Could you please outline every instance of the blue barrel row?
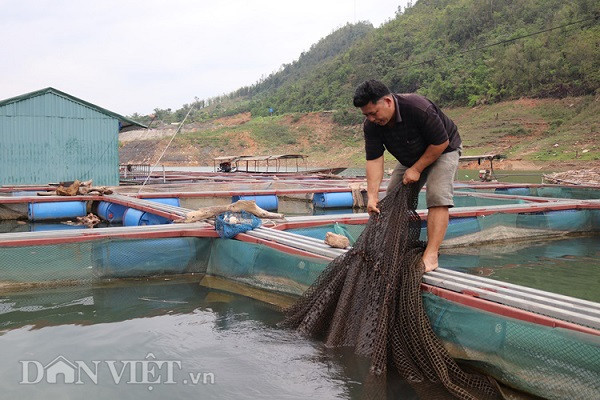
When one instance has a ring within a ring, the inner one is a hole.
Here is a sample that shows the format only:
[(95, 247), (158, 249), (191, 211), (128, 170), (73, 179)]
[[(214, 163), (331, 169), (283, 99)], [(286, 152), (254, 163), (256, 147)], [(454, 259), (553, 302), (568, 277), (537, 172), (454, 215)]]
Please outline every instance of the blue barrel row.
[[(151, 225), (166, 224), (171, 223), (170, 219), (150, 213), (131, 208), (118, 204), (103, 201), (98, 204), (98, 214), (101, 218), (110, 222), (111, 223), (121, 223), (125, 226), (132, 226)], [(180, 207), (180, 200), (177, 198), (153, 198), (146, 200), (162, 204), (170, 205)]]
[[(328, 192), (326, 193), (315, 193), (313, 197), (313, 205), (318, 208), (352, 208), (354, 203), (353, 197), (351, 192)], [(255, 201), (258, 207), (270, 211), (278, 210), (278, 199), (276, 195), (240, 195), (232, 197), (232, 202), (240, 200), (250, 200)]]
[[(98, 215), (103, 219), (112, 223), (121, 223), (125, 226), (152, 225), (171, 223), (171, 221), (167, 218), (121, 205), (109, 202), (101, 201), (98, 205)], [(28, 219), (32, 221), (37, 221), (67, 219), (85, 216), (87, 213), (85, 201), (67, 201), (63, 202), (52, 202), (28, 203)], [(149, 200), (158, 203), (179, 206), (180, 202), (178, 198), (158, 198)]]

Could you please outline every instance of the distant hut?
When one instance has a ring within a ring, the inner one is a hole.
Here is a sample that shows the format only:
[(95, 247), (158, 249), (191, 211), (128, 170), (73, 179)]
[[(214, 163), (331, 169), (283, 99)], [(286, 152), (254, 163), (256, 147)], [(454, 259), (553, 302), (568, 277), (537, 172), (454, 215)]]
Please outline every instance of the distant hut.
[(142, 124), (60, 91), (53, 88), (47, 88), (41, 90), (0, 101), (0, 185), (16, 185), (43, 184), (54, 182), (92, 179), (95, 185), (119, 185), (118, 133), (129, 130), (147, 128)]

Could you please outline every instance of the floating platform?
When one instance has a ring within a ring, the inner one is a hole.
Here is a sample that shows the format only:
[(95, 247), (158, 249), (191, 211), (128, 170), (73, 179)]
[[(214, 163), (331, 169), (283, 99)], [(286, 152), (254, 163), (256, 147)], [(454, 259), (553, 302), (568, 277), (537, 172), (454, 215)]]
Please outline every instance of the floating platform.
[[(67, 201), (84, 202), (86, 211), (96, 208), (110, 224), (134, 214), (132, 226), (112, 226), (102, 228), (0, 233), (0, 290), (7, 291), (58, 285), (83, 285), (121, 278), (173, 275), (201, 274), (228, 279), (249, 287), (255, 287), (286, 295), (299, 295), (318, 277), (330, 260), (344, 253), (344, 249), (333, 249), (323, 243), (324, 233), (331, 231), (346, 235), (352, 243), (362, 232), (369, 216), (346, 199), (341, 207), (337, 197), (331, 210), (339, 214), (314, 215), (314, 196), (325, 193), (365, 193), (360, 187), (361, 179), (306, 179), (266, 180), (249, 177), (225, 182), (214, 179), (191, 185), (173, 184), (138, 188), (119, 188), (120, 193), (102, 196), (32, 196), (33, 192), (50, 188), (1, 188), (0, 209), (27, 218), (27, 209), (33, 204), (59, 204)], [(600, 305), (596, 302), (473, 275), (441, 266), (437, 271), (425, 274), (422, 285), (424, 302), (434, 330), (441, 337), (453, 356), (468, 360), (510, 386), (547, 398), (592, 397), (600, 391)], [(487, 243), (527, 243), (534, 240), (567, 237), (575, 234), (596, 237), (600, 231), (600, 188), (546, 185), (468, 184), (457, 183), (455, 195), (456, 206), (450, 210), (451, 218), (444, 249), (467, 249)], [(236, 236), (235, 240), (220, 239), (209, 223), (173, 224), (198, 206), (232, 203), (234, 196), (273, 196), (277, 200), (275, 209), (301, 211), (280, 221), (264, 221), (262, 227)], [(421, 208), (417, 211), (425, 222), (428, 210)], [(548, 382), (557, 382), (548, 393)], [(566, 389), (561, 382), (572, 382)], [(463, 255), (456, 262), (469, 258)]]

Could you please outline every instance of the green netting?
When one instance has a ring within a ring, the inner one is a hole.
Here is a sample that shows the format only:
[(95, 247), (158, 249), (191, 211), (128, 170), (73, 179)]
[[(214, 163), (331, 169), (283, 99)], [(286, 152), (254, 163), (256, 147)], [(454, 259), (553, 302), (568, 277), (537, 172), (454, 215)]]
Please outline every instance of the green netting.
[(36, 246), (2, 247), (0, 253), (0, 287), (17, 287), (21, 285), (54, 285), (92, 282), (104, 279), (123, 277), (136, 277), (157, 275), (205, 272), (212, 239), (188, 238), (163, 238), (162, 239), (134, 240), (109, 239), (81, 242)]
[(455, 188), (461, 192), (482, 193), (490, 193), (523, 196), (532, 196), (567, 199), (578, 199), (582, 200), (589, 199), (600, 199), (600, 189), (596, 188), (585, 188), (557, 186), (523, 187), (513, 187), (505, 188), (501, 187), (495, 188), (468, 188), (460, 187), (463, 185), (456, 185)]
[(467, 218), (462, 222), (457, 218), (454, 228), (451, 221), (442, 247), (449, 247), (467, 245), (485, 242), (496, 242), (502, 240), (509, 240), (540, 237), (560, 236), (567, 233), (596, 231), (600, 229), (599, 220), (594, 210), (561, 210), (555, 211), (524, 213), (499, 213), (475, 218)]
[(336, 224), (330, 224), (314, 227), (291, 229), (287, 231), (316, 239), (324, 240), (327, 232), (334, 232), (334, 233), (346, 236), (349, 240), (351, 245), (355, 242), (356, 238), (358, 238), (366, 226), (362, 224), (353, 225), (349, 224), (334, 223)]
[(551, 240), (503, 243), (445, 249), (440, 256), (440, 265), (447, 268), (475, 275), (565, 295), (600, 303), (600, 274), (598, 274), (598, 257), (600, 253), (600, 235), (570, 237)]
[(428, 293), (423, 293), (426, 310), (435, 332), (445, 342), (445, 346), (453, 357), (468, 360), (475, 366), (507, 384), (518, 389), (550, 399), (600, 399), (600, 337), (559, 328), (552, 328), (500, 316), (472, 308), (462, 306)]
[[(82, 281), (118, 277), (128, 277), (205, 271), (210, 257), (215, 267), (225, 265), (229, 269), (226, 253), (222, 248), (232, 248), (231, 253), (236, 251), (236, 245), (245, 248), (248, 244), (243, 245), (235, 241), (216, 241), (213, 245), (213, 239), (187, 238), (167, 238), (147, 240), (103, 240), (55, 245), (12, 247), (3, 247), (0, 256), (0, 281), (5, 285), (11, 283), (27, 283), (61, 281)], [(451, 220), (443, 247), (451, 247), (484, 242), (494, 242), (505, 239), (544, 237), (572, 232), (600, 231), (600, 210), (567, 210), (541, 213), (495, 214), (488, 216), (464, 218)], [(255, 268), (262, 263), (274, 271), (280, 268), (286, 270), (288, 263), (297, 264), (293, 261), (288, 261), (290, 256), (278, 251), (259, 246), (249, 256), (242, 259), (239, 268)], [(343, 234), (353, 242), (361, 233), (365, 225), (333, 224), (319, 227), (292, 230), (294, 232), (321, 239), (329, 231)], [(315, 276), (310, 266), (315, 260), (307, 258), (305, 269), (297, 267), (298, 276), (306, 275), (304, 279), (298, 281), (308, 286)], [(423, 227), (421, 237), (425, 238), (426, 232)], [(250, 275), (256, 275), (252, 270)]]
[[(147, 240), (104, 240), (56, 245), (13, 247), (3, 247), (0, 252), (0, 267), (1, 285), (33, 284), (88, 283), (115, 277), (134, 277), (195, 272), (204, 272), (240, 281), (254, 286), (291, 294), (300, 294), (318, 277), (328, 263), (324, 260), (289, 254), (261, 245), (237, 241), (205, 238), (168, 238)], [(600, 343), (597, 337), (517, 321), (454, 304), (430, 294), (424, 294), (426, 309), (435, 331), (444, 341), (447, 348), (456, 357), (471, 360), (474, 366), (484, 370), (510, 385), (547, 398), (597, 398), (600, 392)], [(533, 226), (537, 228), (548, 225), (548, 219), (540, 215), (518, 215), (501, 214), (477, 219), (480, 225), (489, 227), (510, 221)], [(363, 226), (339, 224), (315, 229), (318, 234), (328, 231), (344, 232), (355, 238), (362, 230)], [(598, 218), (599, 211), (583, 211), (590, 215), (580, 220), (567, 213), (573, 221), (589, 223), (588, 219)], [(550, 248), (555, 252), (543, 256), (560, 258), (559, 245)], [(67, 296), (59, 302), (70, 301)], [(574, 243), (564, 245), (572, 248)]]
[[(456, 191), (453, 199), (455, 207), (480, 207), (502, 205), (527, 204), (527, 201), (511, 198), (493, 198), (479, 197), (461, 189)], [(425, 196), (425, 192), (421, 192), (419, 195), (418, 209), (426, 209), (427, 207)]]
[(535, 189), (535, 195), (542, 197), (562, 198), (575, 199), (600, 199), (600, 189), (590, 188), (562, 187), (539, 187)]
[(233, 279), (265, 289), (300, 295), (320, 275), (329, 261), (285, 253), (269, 247), (235, 240), (214, 240), (208, 263), (207, 274)]
[[(447, 230), (443, 247), (449, 247), (511, 239), (558, 236), (571, 232), (583, 232), (600, 231), (600, 210), (566, 210), (558, 211), (513, 214), (507, 213), (499, 213), (486, 216), (455, 218), (451, 219)], [(350, 239), (351, 245), (364, 229), (364, 224), (353, 225), (336, 223), (314, 227), (294, 229), (288, 231), (317, 239), (323, 240), (327, 232), (334, 232), (344, 235)], [(424, 222), (421, 233), (421, 241), (426, 239), (426, 225)]]
[[(442, 338), (446, 347), (454, 357), (467, 360), (476, 368), (485, 371), (510, 386), (550, 399), (585, 398), (596, 398), (600, 393), (600, 338), (557, 328), (549, 328), (504, 317), (453, 303), (425, 292), (423, 296), (428, 316), (437, 335)], [(320, 273), (326, 264), (303, 257), (284, 254), (274, 249), (250, 243), (220, 240), (214, 243), (207, 273), (213, 274), (244, 282), (255, 286), (292, 294), (300, 294)]]

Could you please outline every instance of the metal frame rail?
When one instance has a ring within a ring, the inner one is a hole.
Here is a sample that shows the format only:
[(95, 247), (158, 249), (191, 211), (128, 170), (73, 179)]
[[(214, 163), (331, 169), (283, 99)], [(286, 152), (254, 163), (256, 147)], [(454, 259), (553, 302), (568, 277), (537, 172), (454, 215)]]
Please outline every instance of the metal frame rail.
[[(579, 329), (589, 333), (600, 335), (600, 304), (567, 296), (475, 276), (442, 268), (425, 274), (422, 280), (425, 284), (508, 306), (568, 322), (577, 326), (592, 328), (591, 330)], [(330, 260), (346, 252), (347, 250), (330, 248), (320, 240), (270, 228), (260, 228), (256, 230), (246, 232), (247, 235), (281, 244), (296, 249), (326, 257)]]

